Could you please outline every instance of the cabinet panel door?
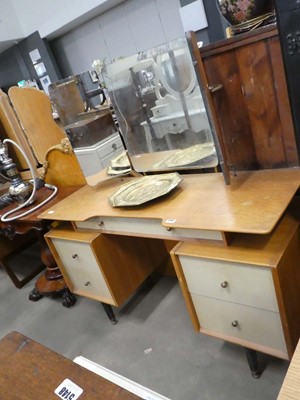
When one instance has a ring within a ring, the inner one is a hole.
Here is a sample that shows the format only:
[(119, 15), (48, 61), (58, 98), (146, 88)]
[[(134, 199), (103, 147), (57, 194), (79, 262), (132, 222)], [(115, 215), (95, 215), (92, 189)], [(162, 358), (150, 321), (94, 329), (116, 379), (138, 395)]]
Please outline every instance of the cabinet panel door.
[(93, 297), (97, 296), (104, 301), (108, 299), (112, 302), (112, 297), (108, 287), (90, 246), (90, 243), (87, 242), (71, 241), (53, 238), (52, 241), (60, 258), (66, 272), (73, 285), (73, 293), (92, 295)]
[(217, 260), (179, 256), (188, 287), (190, 292), (237, 303), (253, 306), (271, 311), (278, 312), (278, 307), (270, 268), (260, 267), (238, 263), (233, 263)]
[(241, 340), (249, 341), (253, 343), (275, 349), (285, 353), (287, 352), (281, 324), (279, 313), (272, 312), (256, 308), (219, 300), (197, 295), (192, 295), (193, 301), (200, 324), (201, 328), (213, 331), (226, 338), (231, 337), (233, 342), (235, 338)]

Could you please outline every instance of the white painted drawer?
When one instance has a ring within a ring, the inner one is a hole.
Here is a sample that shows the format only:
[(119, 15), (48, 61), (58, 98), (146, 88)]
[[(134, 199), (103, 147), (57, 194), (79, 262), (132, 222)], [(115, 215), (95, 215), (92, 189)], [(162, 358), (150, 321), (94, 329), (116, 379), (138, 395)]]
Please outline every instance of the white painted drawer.
[(95, 174), (101, 170), (103, 169), (103, 165), (96, 152), (94, 148), (92, 146), (89, 150), (89, 148), (79, 149), (74, 149), (75, 154), (80, 165), (82, 171), (85, 176), (89, 176)]
[(119, 148), (115, 150), (114, 149), (114, 154), (110, 153), (106, 156), (101, 158), (101, 161), (104, 168), (108, 167), (109, 164), (112, 159), (120, 154), (124, 151), (124, 148)]
[(261, 267), (237, 263), (231, 263), (223, 261), (183, 256), (179, 256), (189, 291), (193, 293), (241, 304), (249, 305), (271, 311), (278, 312), (278, 308), (275, 291), (272, 278), (271, 268)]
[(112, 157), (116, 155), (120, 152), (120, 149), (124, 150), (124, 148), (120, 137), (119, 134), (117, 134), (112, 136), (108, 139), (104, 141), (97, 147), (97, 151), (98, 155), (101, 160), (101, 161), (108, 156)]
[[(201, 327), (215, 333), (227, 340), (230, 336), (233, 342), (235, 338), (246, 341), (281, 351), (285, 353), (287, 352), (281, 323), (279, 313), (272, 312), (251, 307), (219, 300), (203, 296), (192, 294), (192, 298)], [(236, 328), (231, 324), (235, 321), (238, 321), (238, 325)]]
[(85, 221), (75, 223), (77, 228), (82, 229), (91, 229), (104, 232), (122, 234), (131, 234), (136, 236), (160, 238), (181, 239), (188, 238), (218, 240), (223, 240), (221, 232), (216, 231), (172, 228), (174, 229), (169, 231), (162, 225), (161, 220), (155, 219), (129, 218), (105, 217), (95, 217)]
[(89, 176), (95, 174), (104, 168), (109, 164), (110, 159), (116, 156), (121, 153), (124, 149), (121, 139), (118, 133), (109, 138), (94, 145), (89, 147), (73, 149), (82, 169), (85, 176)]
[(51, 238), (52, 242), (61, 260), (65, 270), (73, 285), (73, 292), (75, 293), (82, 294), (82, 292), (105, 299), (113, 300), (106, 283), (93, 252), (88, 241), (87, 243), (76, 241), (71, 241), (55, 238)]

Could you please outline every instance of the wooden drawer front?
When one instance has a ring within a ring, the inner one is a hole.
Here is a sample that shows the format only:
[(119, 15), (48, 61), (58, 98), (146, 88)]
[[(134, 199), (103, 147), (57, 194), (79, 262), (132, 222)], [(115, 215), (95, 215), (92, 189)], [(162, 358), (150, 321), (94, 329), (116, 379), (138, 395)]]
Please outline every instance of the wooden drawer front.
[(137, 236), (163, 238), (189, 238), (200, 239), (223, 240), (221, 232), (216, 231), (200, 230), (184, 229), (174, 228), (169, 231), (162, 224), (161, 220), (155, 219), (129, 218), (105, 217), (96, 217), (82, 222), (76, 222), (76, 227), (80, 229), (91, 229), (110, 233), (133, 234)]
[[(225, 337), (231, 336), (234, 342), (234, 338), (241, 340), (249, 341), (256, 344), (272, 348), (286, 353), (286, 348), (279, 313), (272, 312), (259, 309), (238, 304), (223, 301), (203, 296), (192, 294), (192, 298), (199, 321), (202, 328), (216, 332)], [(233, 321), (238, 321), (238, 327), (232, 326)]]
[[(179, 256), (189, 291), (193, 293), (256, 307), (271, 311), (278, 312), (278, 307), (270, 268), (252, 266), (247, 264), (231, 263), (223, 261), (189, 257), (185, 256)], [(223, 288), (221, 284), (227, 286)]]
[(73, 285), (73, 292), (80, 294), (83, 292), (94, 296), (98, 296), (104, 299), (112, 299), (112, 297), (106, 283), (89, 243), (52, 238), (52, 241), (58, 254), (66, 272)]

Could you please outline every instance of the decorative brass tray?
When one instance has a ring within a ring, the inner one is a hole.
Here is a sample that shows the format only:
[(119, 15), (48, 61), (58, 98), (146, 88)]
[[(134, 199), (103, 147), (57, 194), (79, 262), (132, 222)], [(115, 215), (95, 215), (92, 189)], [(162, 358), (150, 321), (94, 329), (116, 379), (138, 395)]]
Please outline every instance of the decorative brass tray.
[(120, 207), (137, 206), (164, 195), (168, 193), (176, 187), (182, 179), (178, 173), (169, 173), (171, 174), (166, 174), (147, 176), (136, 179), (119, 187), (119, 189), (112, 194), (108, 199), (109, 202), (112, 207)]
[(111, 176), (114, 176), (125, 175), (129, 174), (132, 170), (131, 168), (125, 169), (115, 169), (110, 166), (108, 166), (107, 169), (107, 174)]
[(168, 168), (181, 167), (185, 166), (192, 165), (199, 162), (205, 158), (215, 155), (215, 147), (213, 143), (205, 143), (203, 144), (198, 144), (179, 151), (163, 160), (153, 166), (155, 168)]
[(131, 168), (129, 160), (126, 152), (125, 151), (120, 154), (111, 160), (107, 168), (107, 174), (112, 176), (125, 175), (130, 173), (131, 172)]
[(131, 167), (130, 164), (126, 151), (123, 152), (111, 160), (109, 166), (113, 169), (115, 170), (128, 169)]

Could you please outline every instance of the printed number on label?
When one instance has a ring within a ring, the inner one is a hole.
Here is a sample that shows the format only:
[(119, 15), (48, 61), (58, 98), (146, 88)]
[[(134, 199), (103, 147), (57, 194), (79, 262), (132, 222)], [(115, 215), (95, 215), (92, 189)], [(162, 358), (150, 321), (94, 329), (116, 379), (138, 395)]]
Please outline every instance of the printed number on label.
[(59, 387), (55, 390), (55, 394), (62, 399), (67, 400), (75, 400), (79, 398), (83, 391), (83, 389), (78, 386), (74, 383), (68, 379), (65, 379)]

